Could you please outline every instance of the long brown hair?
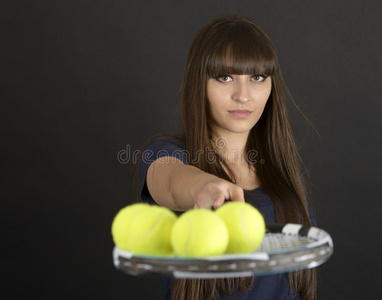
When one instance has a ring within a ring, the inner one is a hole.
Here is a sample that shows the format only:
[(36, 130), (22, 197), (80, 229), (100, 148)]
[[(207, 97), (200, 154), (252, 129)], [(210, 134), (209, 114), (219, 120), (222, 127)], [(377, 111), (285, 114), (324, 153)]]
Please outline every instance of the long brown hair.
[[(200, 159), (200, 152), (211, 153), (208, 149), (215, 149), (210, 126), (209, 128), (206, 89), (207, 79), (222, 74), (264, 74), (272, 77), (272, 90), (262, 116), (250, 132), (246, 147), (247, 152), (257, 153), (256, 161), (247, 156), (248, 162), (254, 166), (263, 189), (271, 198), (275, 206), (276, 218), (279, 223), (300, 223), (307, 226), (311, 225), (308, 210), (307, 200), (301, 172), (301, 161), (296, 148), (286, 108), (286, 88), (282, 78), (276, 52), (269, 38), (256, 24), (249, 20), (231, 16), (215, 18), (204, 26), (196, 35), (191, 45), (186, 62), (182, 86), (181, 112), (182, 128), (182, 138), (190, 157), (191, 164), (204, 171), (234, 182), (235, 178), (227, 165), (219, 158), (212, 160)], [(191, 280), (173, 280), (172, 299), (216, 299), (220, 293), (233, 297), (234, 290), (248, 291), (253, 283), (253, 278), (235, 278), (237, 279)], [(316, 299), (316, 274), (314, 269), (289, 273), (290, 288), (293, 293), (300, 293), (301, 299)], [(264, 163), (257, 163), (260, 157)]]

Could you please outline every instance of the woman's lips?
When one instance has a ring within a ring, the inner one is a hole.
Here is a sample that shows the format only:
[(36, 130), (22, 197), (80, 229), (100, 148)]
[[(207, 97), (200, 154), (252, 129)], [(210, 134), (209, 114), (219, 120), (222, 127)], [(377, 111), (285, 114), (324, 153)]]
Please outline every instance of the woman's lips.
[(245, 118), (251, 114), (252, 112), (248, 110), (231, 110), (233, 111), (229, 111), (229, 113), (237, 118), (243, 119), (244, 118)]

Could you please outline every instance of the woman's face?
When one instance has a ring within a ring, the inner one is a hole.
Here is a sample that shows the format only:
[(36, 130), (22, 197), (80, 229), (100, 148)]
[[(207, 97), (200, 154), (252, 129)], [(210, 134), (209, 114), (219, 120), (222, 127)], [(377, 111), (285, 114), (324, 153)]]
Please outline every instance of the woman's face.
[(210, 116), (210, 125), (215, 134), (222, 136), (233, 133), (248, 134), (260, 118), (270, 94), (272, 85), (271, 77), (267, 77), (263, 75), (221, 75), (215, 78), (209, 78), (207, 82), (207, 94)]

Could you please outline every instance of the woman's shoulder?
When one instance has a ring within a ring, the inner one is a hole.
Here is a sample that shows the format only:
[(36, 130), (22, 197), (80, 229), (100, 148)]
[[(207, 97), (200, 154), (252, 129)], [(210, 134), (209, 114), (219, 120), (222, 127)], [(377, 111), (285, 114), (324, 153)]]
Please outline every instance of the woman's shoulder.
[(151, 149), (167, 147), (176, 147), (180, 149), (181, 150), (185, 150), (185, 145), (183, 139), (181, 135), (170, 135), (156, 134), (148, 139), (146, 143), (144, 144), (143, 148), (146, 149)]
[(158, 134), (148, 139), (146, 143), (142, 146), (141, 161), (139, 162), (149, 164), (161, 157), (174, 157), (182, 161), (183, 163), (188, 164), (189, 159), (182, 137), (178, 135), (171, 136), (167, 135), (160, 135)]

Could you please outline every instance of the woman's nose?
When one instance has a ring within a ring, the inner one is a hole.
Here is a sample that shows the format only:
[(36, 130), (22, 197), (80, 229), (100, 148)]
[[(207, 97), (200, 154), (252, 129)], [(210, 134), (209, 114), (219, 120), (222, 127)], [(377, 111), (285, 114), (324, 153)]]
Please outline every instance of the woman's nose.
[(246, 102), (250, 100), (250, 97), (247, 82), (237, 82), (236, 85), (235, 83), (234, 92), (232, 96), (234, 101), (237, 102)]

